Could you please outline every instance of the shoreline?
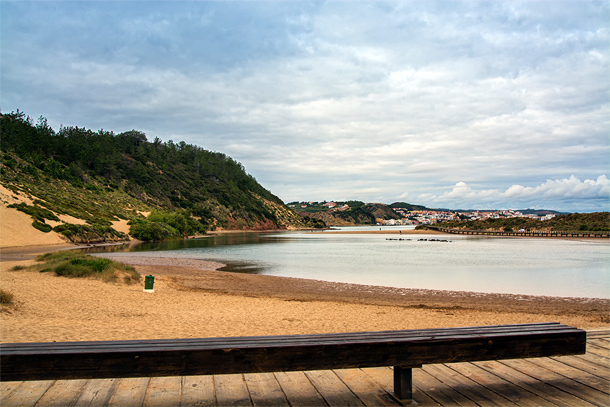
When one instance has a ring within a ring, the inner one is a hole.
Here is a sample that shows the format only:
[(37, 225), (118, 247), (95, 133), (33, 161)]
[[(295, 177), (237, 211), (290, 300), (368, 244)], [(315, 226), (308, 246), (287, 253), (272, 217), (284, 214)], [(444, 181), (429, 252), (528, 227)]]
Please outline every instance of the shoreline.
[[(286, 277), (232, 273), (217, 270), (223, 263), (182, 259), (113, 256), (119, 261), (132, 263), (140, 275), (154, 275), (154, 293), (143, 293), (143, 282), (133, 285), (103, 282), (99, 280), (58, 277), (51, 273), (40, 273), (27, 270), (10, 270), (12, 266), (35, 264), (34, 260), (0, 262), (2, 288), (14, 294), (16, 307), (0, 312), (1, 342), (30, 342), (147, 339), (273, 335), (413, 329), (540, 322), (558, 322), (586, 329), (607, 329), (610, 325), (610, 300), (583, 298), (544, 297), (450, 291), (410, 289), (328, 282)], [(110, 252), (103, 257), (113, 257)]]
[[(395, 305), (410, 308), (461, 309), (490, 310), (504, 312), (526, 312), (547, 314), (552, 312), (563, 315), (582, 315), (600, 309), (605, 309), (606, 314), (610, 313), (610, 299), (582, 297), (564, 297), (444, 290), (405, 288), (337, 282), (291, 277), (249, 274), (216, 271), (225, 265), (217, 261), (159, 257), (118, 256), (114, 253), (98, 254), (98, 256), (136, 266), (143, 270), (156, 271), (159, 276), (173, 278), (176, 283), (186, 289), (237, 295), (271, 297), (297, 300), (336, 301), (360, 304)], [(531, 307), (535, 302), (536, 308)]]

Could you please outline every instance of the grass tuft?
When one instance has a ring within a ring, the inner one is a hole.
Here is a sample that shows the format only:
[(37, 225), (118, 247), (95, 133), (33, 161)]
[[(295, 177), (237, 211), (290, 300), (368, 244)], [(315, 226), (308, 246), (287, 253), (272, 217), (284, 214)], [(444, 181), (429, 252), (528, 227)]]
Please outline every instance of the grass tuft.
[(133, 267), (104, 258), (100, 258), (88, 255), (78, 251), (62, 251), (58, 252), (45, 253), (35, 259), (43, 264), (35, 266), (39, 272), (47, 272), (52, 271), (59, 276), (74, 278), (90, 277), (102, 279), (107, 282), (114, 282), (121, 281), (128, 284), (139, 282), (142, 278)]
[(10, 292), (0, 289), (0, 304), (3, 305), (13, 305), (14, 295)]

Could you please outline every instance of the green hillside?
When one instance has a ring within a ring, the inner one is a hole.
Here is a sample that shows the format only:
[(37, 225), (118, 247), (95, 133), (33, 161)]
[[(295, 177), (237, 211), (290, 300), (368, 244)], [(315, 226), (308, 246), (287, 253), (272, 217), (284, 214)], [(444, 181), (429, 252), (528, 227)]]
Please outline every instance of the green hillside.
[[(111, 229), (111, 222), (121, 219), (130, 220), (132, 225), (130, 234), (146, 240), (197, 234), (216, 228), (257, 230), (289, 228), (320, 227), (321, 223), (303, 218), (287, 208), (280, 199), (264, 188), (236, 161), (222, 153), (208, 151), (200, 147), (184, 143), (162, 142), (157, 138), (150, 142), (144, 133), (134, 130), (117, 134), (104, 130), (94, 131), (84, 128), (68, 126), (56, 131), (49, 126), (46, 119), (42, 117), (35, 123), (21, 111), (0, 116), (0, 161), (2, 168), (0, 183), (16, 193), (21, 192), (33, 198), (33, 205), (22, 204), (17, 208), (29, 214), (35, 219), (33, 225), (44, 231), (51, 230), (46, 220), (59, 220), (56, 215), (69, 215), (86, 221), (86, 225), (65, 223), (52, 229), (75, 241), (108, 240), (121, 240), (127, 237)], [(147, 219), (141, 213), (153, 212)]]
[(320, 220), (329, 225), (338, 226), (371, 225), (376, 224), (377, 219), (381, 219), (385, 220), (402, 218), (397, 213), (393, 211), (392, 206), (379, 203), (371, 203), (365, 204), (364, 202), (351, 200), (353, 201), (332, 201), (336, 205), (332, 207), (325, 206), (326, 202), (291, 202), (288, 205), (296, 210), (301, 215), (308, 218)]
[(528, 231), (561, 232), (565, 232), (588, 231), (592, 232), (601, 231), (610, 231), (610, 212), (599, 212), (595, 213), (576, 213), (559, 215), (547, 220), (538, 220), (524, 217), (477, 220), (462, 222), (464, 221), (455, 221), (439, 223), (435, 226), (473, 230), (502, 231), (517, 231), (522, 229)]

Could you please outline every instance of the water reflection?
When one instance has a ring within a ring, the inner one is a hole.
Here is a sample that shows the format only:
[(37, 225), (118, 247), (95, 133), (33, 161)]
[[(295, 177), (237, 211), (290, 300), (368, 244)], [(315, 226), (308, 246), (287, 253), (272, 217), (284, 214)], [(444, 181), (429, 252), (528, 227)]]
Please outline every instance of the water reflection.
[(227, 265), (223, 271), (272, 275), (385, 286), (521, 294), (610, 298), (610, 283), (608, 242), (597, 242), (557, 239), (515, 239), (451, 236), (451, 243), (439, 242), (436, 235), (420, 235), (400, 240), (388, 240), (384, 234), (354, 234), (276, 232), (272, 233), (245, 233), (210, 236), (204, 238), (108, 247), (94, 250), (101, 251), (126, 252), (119, 255), (134, 256), (143, 255), (153, 257), (167, 257), (217, 261)]

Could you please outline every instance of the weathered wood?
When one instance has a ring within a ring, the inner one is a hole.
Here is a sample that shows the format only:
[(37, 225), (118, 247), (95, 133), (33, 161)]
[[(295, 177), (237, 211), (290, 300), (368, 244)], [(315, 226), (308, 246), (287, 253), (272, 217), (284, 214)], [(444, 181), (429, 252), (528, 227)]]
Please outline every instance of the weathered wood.
[(553, 323), (480, 327), (353, 333), (259, 337), (213, 338), (170, 340), (14, 344), (0, 344), (2, 380), (33, 380), (56, 379), (145, 377), (267, 372), (386, 366), (409, 366), (427, 364), (563, 355), (584, 353), (586, 348), (586, 333), (575, 328)]
[(74, 407), (97, 406), (103, 407), (107, 405), (114, 391), (114, 388), (119, 379), (91, 379), (87, 384), (78, 398)]
[(10, 382), (0, 382), (0, 406), (2, 402), (5, 398), (6, 398), (17, 388), (18, 388), (21, 383), (22, 382), (16, 381), (12, 381)]
[[(476, 402), (463, 395), (442, 381), (441, 378), (434, 376), (423, 369), (417, 369), (415, 376), (415, 386), (420, 389), (422, 393), (426, 394), (432, 400), (436, 401), (437, 405), (448, 406), (455, 406), (470, 407), (479, 406)], [(417, 396), (417, 393), (414, 398), (414, 400)]]
[(289, 401), (291, 406), (296, 407), (323, 406), (327, 404), (307, 377), (303, 372), (278, 372), (274, 374), (284, 393)]
[(143, 407), (166, 407), (175, 404), (175, 400), (180, 400), (182, 387), (182, 377), (155, 377), (151, 378), (146, 396), (143, 403)]
[(560, 363), (556, 362), (549, 365), (545, 360), (536, 359), (531, 361), (527, 360), (509, 360), (502, 362), (505, 364), (544, 382), (549, 383), (565, 392), (595, 405), (603, 406), (610, 405), (610, 397), (606, 392), (598, 390), (593, 387), (598, 387), (599, 383), (590, 382), (591, 379), (598, 379), (596, 376), (586, 375), (581, 372), (562, 367)]
[(241, 374), (232, 374), (230, 375), (214, 375), (214, 383), (216, 391), (216, 401), (219, 406), (252, 406), (247, 387)]
[(593, 354), (604, 357), (608, 360), (607, 364), (610, 364), (610, 349), (595, 341), (589, 341), (588, 339), (587, 350), (587, 354)]
[(440, 377), (443, 382), (465, 396), (480, 403), (491, 406), (514, 406), (516, 404), (505, 398), (482, 386), (477, 386), (475, 381), (444, 365), (426, 365), (421, 368), (435, 377)]
[(48, 390), (56, 381), (48, 380), (46, 381), (24, 382), (15, 382), (19, 383), (18, 387), (4, 397), (4, 393), (3, 392), (1, 405), (4, 407), (29, 407), (34, 406), (37, 402)]
[(73, 405), (81, 393), (88, 381), (89, 380), (58, 380), (41, 396), (36, 405), (52, 407), (53, 406), (64, 407), (67, 405)]
[[(438, 365), (438, 374), (430, 375), (428, 366), (413, 371), (414, 405), (422, 406), (470, 406), (499, 404), (476, 396), (477, 392), (472, 390), (482, 386), (484, 390), (503, 393), (506, 385), (495, 383), (495, 378), (473, 371), (472, 364), (487, 371), (518, 388), (526, 390), (544, 399), (540, 404), (546, 406), (610, 406), (610, 396), (600, 388), (600, 377), (584, 369), (588, 369), (588, 364), (571, 365), (571, 359), (582, 359), (577, 356), (562, 358), (558, 361), (549, 359), (490, 361), (445, 365)], [(337, 376), (361, 402), (368, 406), (384, 405), (376, 396), (380, 394), (386, 394), (388, 403), (402, 404), (393, 397), (393, 369), (389, 367), (335, 370)], [(111, 393), (114, 382), (114, 392), (108, 406), (141, 406), (150, 379), (92, 380), (87, 382), (77, 400), (76, 405), (90, 398), (84, 396), (99, 384), (100, 393)], [(327, 405), (303, 372), (279, 372), (274, 374), (286, 397), (286, 406), (322, 406)], [(40, 398), (55, 382), (30, 381), (26, 382), (0, 382), (0, 403), (3, 407), (26, 406), (33, 407)], [(182, 380), (182, 399), (178, 393), (175, 398), (166, 398), (175, 406), (216, 406), (213, 383), (214, 376), (184, 376)], [(250, 405), (255, 406), (249, 379), (242, 380), (237, 374), (238, 383), (250, 393)], [(66, 393), (64, 399), (54, 398), (57, 405), (74, 405), (74, 395)], [(457, 384), (451, 381), (452, 374), (465, 380), (470, 378), (472, 384)], [(514, 402), (519, 405), (527, 405), (531, 401), (527, 396)], [(519, 370), (509, 366), (515, 363), (522, 363), (523, 369)], [(369, 379), (376, 384), (367, 391)], [(108, 383), (108, 389), (101, 388), (104, 382)], [(540, 371), (553, 375), (544, 377)], [(187, 394), (190, 388), (191, 399)]]
[(363, 407), (364, 405), (361, 400), (356, 397), (345, 384), (338, 377), (333, 371), (325, 370), (305, 371), (306, 375), (324, 399), (329, 406), (350, 406)]
[(488, 371), (472, 363), (464, 363), (452, 365), (452, 369), (473, 380), (490, 390), (516, 404), (524, 406), (537, 407), (544, 405), (550, 406), (552, 404), (532, 392), (520, 386), (513, 384), (507, 380)]
[(263, 406), (267, 406), (271, 407), (276, 406), (286, 406), (288, 403), (273, 373), (262, 373), (258, 374), (245, 374), (244, 377), (252, 402), (255, 407)]
[(213, 376), (207, 376), (187, 376), (183, 377), (182, 386), (182, 397), (180, 405), (182, 407), (215, 407), (214, 386)]
[(129, 378), (120, 380), (115, 386), (115, 390), (108, 404), (111, 407), (131, 406), (135, 407), (142, 406), (151, 379), (147, 377), (148, 378)]
[(339, 378), (362, 402), (366, 406), (396, 406), (396, 400), (383, 388), (360, 369), (341, 369), (334, 372)]
[(488, 371), (497, 375), (514, 384), (524, 388), (546, 400), (542, 405), (567, 407), (582, 406), (592, 406), (594, 405), (563, 391), (548, 383), (537, 379), (510, 367), (501, 362), (484, 361), (473, 363)]

